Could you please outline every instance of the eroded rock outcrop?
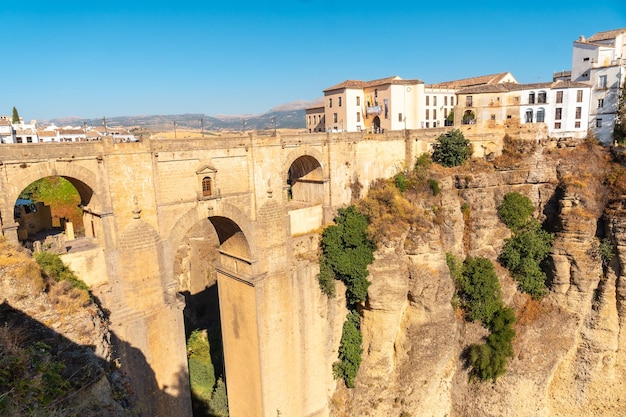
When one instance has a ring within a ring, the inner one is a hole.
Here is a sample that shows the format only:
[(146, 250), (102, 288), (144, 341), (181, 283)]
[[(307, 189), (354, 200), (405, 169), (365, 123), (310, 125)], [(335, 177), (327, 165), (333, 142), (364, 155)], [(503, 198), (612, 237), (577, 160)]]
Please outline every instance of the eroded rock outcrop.
[[(436, 211), (419, 230), (406, 229), (404, 234), (380, 247), (370, 271), (372, 283), (363, 312), (363, 361), (353, 390), (348, 390), (339, 383), (330, 415), (389, 416), (612, 416), (626, 414), (626, 337), (622, 331), (626, 315), (626, 210), (605, 210), (609, 196), (604, 178), (608, 157), (606, 151), (588, 144), (558, 150), (548, 143), (515, 162), (490, 168), (480, 165), (438, 173), (442, 194), (416, 202), (425, 212)], [(513, 190), (529, 197), (536, 207), (535, 215), (555, 236), (554, 248), (545, 267), (552, 281), (551, 292), (541, 300), (534, 300), (519, 292), (505, 269), (497, 266), (505, 302), (515, 309), (517, 318), (513, 358), (509, 361), (507, 373), (495, 382), (470, 383), (462, 357), (467, 346), (480, 340), (488, 333), (480, 324), (464, 322), (451, 303), (454, 286), (445, 262), (446, 251), (461, 256), (483, 256), (496, 262), (505, 241), (512, 234), (497, 218), (497, 207), (505, 194)], [(601, 238), (614, 243), (616, 257), (604, 264), (599, 249)]]

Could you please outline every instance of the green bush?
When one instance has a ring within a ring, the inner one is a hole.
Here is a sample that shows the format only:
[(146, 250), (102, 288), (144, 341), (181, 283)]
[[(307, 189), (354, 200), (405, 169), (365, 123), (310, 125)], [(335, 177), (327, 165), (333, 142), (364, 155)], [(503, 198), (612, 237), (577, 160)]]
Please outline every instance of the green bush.
[(605, 238), (600, 242), (599, 249), (600, 256), (602, 261), (603, 267), (607, 267), (615, 255), (616, 251), (615, 245), (608, 239)]
[(437, 180), (431, 178), (430, 180), (429, 178), (429, 186), (434, 196), (436, 196), (441, 192), (439, 184)]
[(335, 219), (336, 224), (328, 227), (324, 230), (321, 241), (322, 253), (320, 260), (320, 272), (318, 279), (322, 291), (327, 294), (334, 294), (334, 284), (333, 279), (340, 279), (346, 286), (346, 300), (350, 311), (344, 323), (339, 350), (339, 360), (333, 364), (333, 375), (337, 378), (343, 378), (349, 388), (354, 387), (354, 379), (361, 362), (361, 350), (362, 336), (360, 330), (360, 319), (356, 309), (357, 304), (365, 301), (370, 283), (366, 278), (369, 274), (367, 267), (374, 259), (373, 253), (375, 249), (374, 243), (368, 238), (367, 231), (368, 224), (366, 218), (356, 210), (355, 206), (350, 206), (344, 209), (340, 209)]
[(362, 335), (360, 331), (360, 319), (357, 311), (350, 311), (343, 326), (339, 350), (339, 360), (333, 364), (333, 374), (335, 378), (343, 378), (347, 387), (354, 388), (354, 378), (355, 378), (362, 360), (361, 356), (362, 350), (361, 346), (362, 342)]
[(349, 306), (366, 300), (368, 286), (370, 284), (366, 277), (370, 274), (366, 267), (374, 260), (373, 253), (375, 246), (369, 239), (367, 235), (367, 219), (358, 212), (354, 206), (350, 206), (344, 209), (339, 209), (335, 221), (336, 225), (331, 225), (324, 230), (321, 242), (324, 266), (320, 268), (321, 278), (325, 283), (330, 275), (327, 268), (331, 269), (335, 277), (343, 281), (347, 288), (346, 296)]
[(63, 262), (58, 254), (46, 252), (36, 252), (33, 256), (39, 265), (43, 273), (50, 278), (58, 282), (61, 281), (68, 281), (74, 288), (88, 292), (89, 290), (88, 286), (69, 269)]
[(197, 329), (192, 331), (187, 341), (187, 352), (189, 368), (190, 388), (195, 396), (204, 403), (209, 403), (216, 382), (214, 366), (213, 366), (210, 353), (210, 345), (206, 335), (202, 330)]
[(209, 404), (209, 413), (211, 417), (229, 417), (228, 401), (226, 389), (226, 385), (220, 377), (217, 382), (210, 401)]
[(468, 361), (471, 368), (470, 375), (470, 379), (477, 378), (484, 381), (491, 380), (495, 382), (497, 378), (506, 372), (506, 368), (509, 358), (513, 356), (512, 341), (515, 335), (513, 325), (515, 322), (515, 315), (512, 309), (501, 306), (494, 313), (491, 320), (486, 324), (491, 332), (485, 344), (474, 344), (469, 347)]
[(520, 229), (526, 225), (534, 211), (534, 207), (531, 200), (527, 197), (515, 192), (510, 192), (505, 195), (503, 201), (497, 209), (499, 217), (504, 224), (514, 232)]
[(416, 160), (416, 162), (414, 168), (415, 171), (423, 170), (427, 170), (430, 166), (432, 161), (431, 156), (427, 153), (422, 153)]
[(409, 182), (408, 181), (405, 174), (403, 173), (399, 173), (395, 175), (394, 179), (394, 183), (397, 189), (402, 193), (404, 193), (408, 187)]
[(468, 318), (472, 321), (481, 321), (486, 324), (491, 320), (496, 311), (501, 307), (501, 291), (499, 282), (492, 262), (485, 258), (475, 257), (467, 257), (463, 263), (462, 272), (458, 281), (456, 284), (461, 307), (465, 310)]
[(500, 262), (511, 271), (513, 277), (518, 283), (520, 290), (529, 294), (534, 298), (540, 298), (547, 293), (546, 283), (547, 277), (545, 273), (541, 269), (540, 264), (549, 254), (551, 250), (554, 236), (541, 228), (540, 224), (537, 220), (531, 219), (524, 229), (506, 241), (499, 258)]
[(433, 145), (433, 149), (432, 160), (444, 166), (449, 167), (461, 165), (464, 162), (471, 156), (470, 142), (465, 138), (460, 130), (455, 129), (438, 137)]

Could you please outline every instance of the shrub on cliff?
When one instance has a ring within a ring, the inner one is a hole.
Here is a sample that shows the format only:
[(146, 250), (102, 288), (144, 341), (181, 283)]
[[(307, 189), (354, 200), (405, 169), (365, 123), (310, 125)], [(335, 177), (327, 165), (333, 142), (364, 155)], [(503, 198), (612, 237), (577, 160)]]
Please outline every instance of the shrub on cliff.
[(472, 321), (482, 321), (484, 324), (490, 322), (494, 314), (501, 307), (501, 291), (499, 282), (492, 262), (486, 258), (472, 257), (467, 257), (463, 263), (462, 271), (456, 285), (461, 307), (464, 309), (468, 318)]
[(499, 260), (505, 267), (511, 271), (513, 277), (518, 283), (520, 290), (529, 294), (534, 298), (541, 298), (546, 294), (547, 290), (545, 283), (547, 279), (545, 272), (541, 269), (540, 264), (551, 252), (554, 235), (543, 230), (540, 224), (536, 219), (532, 219), (524, 228), (509, 239), (507, 239), (500, 255)]
[(362, 340), (362, 335), (360, 331), (360, 319), (357, 311), (350, 311), (343, 326), (341, 340), (339, 350), (339, 360), (333, 364), (333, 374), (335, 378), (343, 378), (347, 387), (354, 388), (354, 381), (359, 367), (362, 360), (361, 356), (362, 350), (361, 346)]
[(514, 231), (518, 230), (528, 223), (530, 217), (534, 211), (534, 207), (531, 200), (527, 197), (515, 192), (510, 192), (505, 195), (503, 201), (497, 209), (498, 215), (502, 222), (509, 228)]
[(470, 157), (471, 153), (470, 142), (464, 136), (460, 130), (455, 129), (438, 137), (433, 145), (433, 149), (432, 160), (446, 167), (451, 167), (460, 165)]
[(351, 305), (364, 301), (367, 295), (367, 290), (370, 284), (367, 278), (369, 274), (367, 267), (373, 260), (374, 244), (368, 239), (367, 230), (368, 224), (366, 218), (358, 212), (354, 206), (350, 206), (344, 209), (339, 209), (334, 225), (327, 227), (324, 231), (322, 237), (322, 254), (319, 279), (322, 290), (329, 294), (331, 290), (329, 285), (331, 276), (344, 282), (347, 288), (346, 293), (347, 303)]

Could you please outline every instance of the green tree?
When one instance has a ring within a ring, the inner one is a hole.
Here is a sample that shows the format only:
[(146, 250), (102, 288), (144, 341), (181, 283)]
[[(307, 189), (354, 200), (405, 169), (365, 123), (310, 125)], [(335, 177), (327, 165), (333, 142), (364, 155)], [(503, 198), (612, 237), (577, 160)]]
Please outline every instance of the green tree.
[(519, 230), (529, 222), (530, 218), (534, 211), (534, 207), (531, 200), (527, 197), (515, 192), (509, 192), (504, 197), (503, 201), (497, 209), (498, 215), (502, 222), (510, 229), (515, 232)]
[(362, 214), (358, 213), (354, 206), (350, 206), (344, 209), (339, 209), (335, 221), (336, 225), (332, 225), (326, 228), (322, 235), (322, 261), (319, 278), (321, 287), (328, 287), (329, 278), (333, 273), (335, 278), (343, 281), (347, 288), (346, 293), (347, 303), (351, 305), (364, 301), (367, 295), (367, 290), (370, 284), (367, 278), (369, 274), (367, 267), (373, 260), (374, 243), (370, 241), (367, 235), (367, 220)]
[(342, 336), (339, 349), (339, 360), (333, 364), (333, 373), (335, 378), (343, 378), (347, 387), (354, 388), (354, 380), (358, 371), (362, 359), (361, 355), (362, 351), (361, 345), (362, 341), (362, 335), (360, 331), (360, 319), (357, 311), (351, 311), (348, 314), (342, 330)]
[(20, 123), (20, 118), (17, 110), (16, 107), (13, 107), (12, 112), (12, 123)]
[(506, 368), (509, 358), (513, 356), (512, 341), (515, 335), (513, 325), (515, 322), (515, 315), (512, 309), (501, 305), (494, 313), (491, 320), (486, 324), (491, 332), (485, 344), (474, 344), (469, 347), (468, 361), (471, 367), (470, 378), (478, 378), (484, 381), (492, 379), (495, 382), (497, 378), (506, 372)]
[(458, 290), (461, 307), (465, 310), (468, 318), (472, 321), (481, 321), (484, 323), (489, 323), (495, 313), (501, 306), (501, 290), (499, 282), (493, 263), (489, 260), (485, 258), (475, 257), (467, 257), (463, 263), (462, 271), (456, 284)]
[(547, 279), (545, 272), (541, 269), (540, 264), (551, 252), (554, 236), (541, 228), (541, 224), (535, 219), (531, 219), (525, 227), (511, 238), (507, 239), (500, 255), (499, 260), (506, 268), (510, 270), (514, 278), (518, 283), (520, 289), (529, 294), (534, 298), (540, 298), (546, 294), (547, 290), (545, 283)]
[(432, 160), (444, 166), (449, 167), (461, 165), (464, 162), (470, 157), (471, 153), (470, 142), (465, 138), (460, 130), (456, 129), (439, 136), (436, 140), (436, 142), (433, 146)]

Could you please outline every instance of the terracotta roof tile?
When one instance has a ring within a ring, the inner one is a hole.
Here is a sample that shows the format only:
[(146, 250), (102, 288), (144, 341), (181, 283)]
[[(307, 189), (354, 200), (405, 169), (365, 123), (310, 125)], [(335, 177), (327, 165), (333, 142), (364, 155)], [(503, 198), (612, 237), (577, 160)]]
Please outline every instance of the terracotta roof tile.
[(502, 73), (492, 74), (469, 78), (438, 83), (434, 84), (428, 85), (428, 87), (435, 88), (456, 88), (456, 89), (474, 86), (483, 85), (487, 85), (501, 83), (503, 79), (510, 75), (512, 76), (510, 72), (506, 72)]
[(391, 84), (404, 85), (423, 84), (423, 81), (416, 79), (411, 79), (407, 80), (403, 79), (398, 76), (394, 76), (370, 81), (351, 80), (347, 80), (343, 82), (323, 90), (325, 92), (342, 89), (362, 89)]
[(614, 38), (620, 34), (626, 34), (626, 28), (621, 28), (623, 29), (618, 29), (601, 32), (596, 33), (590, 37), (586, 39), (586, 42), (591, 42), (591, 43), (595, 42), (616, 39)]

